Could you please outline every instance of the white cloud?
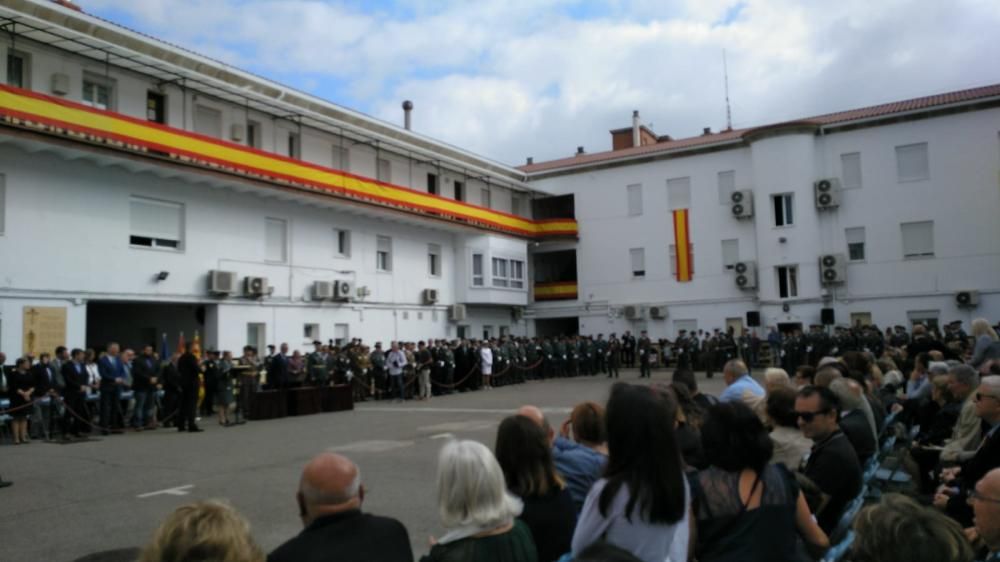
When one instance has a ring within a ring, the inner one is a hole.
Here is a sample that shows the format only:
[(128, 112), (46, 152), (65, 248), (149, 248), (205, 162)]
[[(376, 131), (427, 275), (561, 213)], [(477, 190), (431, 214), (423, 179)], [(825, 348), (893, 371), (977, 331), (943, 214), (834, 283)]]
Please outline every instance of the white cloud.
[(1000, 81), (1000, 69), (993, 60), (1000, 49), (1000, 4), (992, 0), (959, 0), (951, 4), (910, 0), (807, 2), (792, 0), (687, 0), (669, 3), (658, 0), (609, 0), (601, 5), (583, 0), (432, 1), (398, 0), (395, 7), (360, 11), (354, 4), (341, 1), (296, 0), (86, 0), (85, 10), (115, 10), (129, 14), (145, 32), (267, 75), (308, 75), (297, 83), (316, 86), (329, 79), (342, 81), (360, 109), (393, 122), (401, 122), (400, 101), (406, 97), (415, 101), (415, 130), (502, 161), (519, 163), (530, 154), (537, 160), (571, 155), (579, 144), (594, 152), (610, 148), (609, 129), (628, 125), (633, 108), (660, 133), (678, 137), (698, 134), (704, 125), (719, 129), (725, 124), (721, 55), (724, 47), (728, 54), (734, 127), (750, 126)]

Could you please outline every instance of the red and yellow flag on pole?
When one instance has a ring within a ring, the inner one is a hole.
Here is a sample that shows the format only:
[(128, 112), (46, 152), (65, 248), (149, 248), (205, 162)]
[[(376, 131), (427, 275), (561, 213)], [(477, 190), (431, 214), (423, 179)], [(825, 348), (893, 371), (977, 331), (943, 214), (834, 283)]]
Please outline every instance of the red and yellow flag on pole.
[(691, 282), (693, 275), (693, 270), (691, 259), (688, 217), (688, 209), (679, 209), (673, 211), (674, 234), (675, 240), (676, 277), (678, 282)]

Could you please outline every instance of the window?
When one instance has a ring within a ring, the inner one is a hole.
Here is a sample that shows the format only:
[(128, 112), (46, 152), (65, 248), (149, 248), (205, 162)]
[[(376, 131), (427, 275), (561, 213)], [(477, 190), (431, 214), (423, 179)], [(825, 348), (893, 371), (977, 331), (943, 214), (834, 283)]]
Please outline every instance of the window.
[(493, 327), (490, 325), (484, 325), (483, 328), (483, 340), (487, 340), (493, 337)]
[(512, 195), (511, 202), (511, 214), (519, 216), (522, 214), (522, 200), (520, 196), (516, 195)]
[(718, 181), (719, 203), (725, 205), (729, 205), (732, 203), (731, 198), (732, 194), (735, 190), (735, 171), (724, 171), (718, 173)]
[(0, 174), (0, 234), (4, 234), (5, 230), (6, 190), (6, 178), (5, 174)]
[(785, 299), (797, 297), (797, 266), (780, 266), (776, 268), (778, 279), (779, 298)]
[(332, 164), (334, 168), (343, 171), (349, 171), (350, 165), (350, 155), (348, 147), (338, 146), (334, 146), (332, 149)]
[[(676, 245), (671, 244), (669, 247), (669, 267), (671, 276), (676, 277), (677, 272), (676, 268), (677, 264), (676, 257)], [(689, 268), (692, 275), (693, 275), (695, 270), (694, 265), (694, 248), (693, 244), (689, 244), (689, 249), (690, 261)]]
[(348, 324), (340, 323), (334, 325), (334, 344), (337, 346), (342, 346), (348, 342), (349, 332), (349, 328)]
[(903, 257), (906, 258), (934, 257), (933, 221), (901, 223)]
[(382, 272), (388, 272), (392, 271), (392, 238), (385, 236), (377, 236), (376, 241), (376, 270)]
[(473, 286), (484, 286), (483, 260), (483, 254), (472, 254), (472, 282)]
[(351, 253), (351, 240), (350, 231), (341, 229), (334, 229), (335, 243), (335, 257), (350, 257)]
[(199, 105), (195, 107), (194, 124), (194, 129), (196, 133), (217, 138), (221, 138), (222, 134), (222, 115), (220, 110)]
[(261, 148), (261, 124), (254, 121), (247, 121), (246, 130), (246, 145), (252, 148)]
[(287, 223), (284, 219), (270, 218), (266, 218), (265, 233), (265, 260), (270, 262), (283, 263), (287, 262)]
[(307, 342), (318, 341), (320, 338), (320, 325), (313, 323), (304, 324), (304, 338)]
[(29, 71), (30, 67), (29, 58), (27, 54), (15, 51), (8, 51), (7, 56), (7, 71), (6, 84), (20, 88), (30, 88), (30, 76)]
[(454, 199), (458, 201), (465, 201), (465, 186), (464, 182), (456, 181), (454, 183)]
[(895, 148), (896, 153), (898, 182), (904, 182), (917, 181), (929, 179), (928, 146), (927, 142), (901, 146)]
[(267, 342), (266, 335), (266, 324), (262, 323), (247, 323), (247, 344), (257, 349), (259, 352), (265, 350)]
[(519, 289), (524, 288), (524, 262), (519, 260), (510, 260), (510, 287)]
[(858, 152), (841, 154), (841, 170), (842, 188), (847, 189), (862, 188), (861, 158)]
[(438, 175), (432, 173), (428, 173), (426, 182), (427, 186), (427, 193), (434, 195), (439, 195), (438, 179)]
[(849, 261), (863, 261), (866, 259), (865, 254), (865, 227), (846, 228), (845, 235), (848, 252)]
[(721, 241), (722, 249), (722, 258), (723, 268), (727, 270), (732, 270), (739, 261), (739, 239), (729, 239)]
[(428, 274), (435, 277), (441, 276), (441, 249), (440, 245), (434, 244), (428, 244)]
[(382, 182), (389, 183), (392, 181), (391, 176), (391, 161), (387, 159), (381, 159), (377, 159), (377, 180)]
[(627, 185), (627, 192), (628, 212), (629, 216), (637, 216), (642, 214), (643, 205), (642, 192), (642, 184)]
[(291, 132), (288, 134), (287, 145), (287, 155), (291, 158), (300, 158), (301, 152), (301, 139), (298, 133)]
[(481, 206), (488, 208), (492, 208), (491, 198), (491, 194), (490, 189), (487, 187), (481, 189)]
[(793, 194), (772, 195), (772, 200), (774, 212), (774, 223), (776, 227), (790, 226), (794, 224), (793, 215)]
[(921, 311), (907, 311), (907, 317), (911, 325), (911, 327), (916, 324), (922, 324), (929, 329), (935, 329), (939, 328), (939, 318), (940, 312), (937, 310), (923, 310)]
[(173, 249), (177, 250), (182, 249), (183, 231), (183, 205), (178, 203), (133, 197), (130, 200), (130, 245), (153, 248)]
[(633, 277), (645, 277), (645, 267), (644, 248), (634, 248), (630, 250), (630, 257), (631, 269)]
[(495, 287), (508, 287), (509, 283), (508, 264), (509, 266), (508, 259), (498, 258), (492, 258), (492, 285)]
[(113, 89), (112, 82), (104, 78), (89, 75), (85, 75), (83, 82), (83, 103), (92, 107), (105, 110), (112, 109), (113, 99)]
[(155, 123), (162, 124), (166, 124), (166, 96), (157, 92), (147, 91), (147, 120)]
[(682, 178), (667, 179), (668, 202), (670, 210), (686, 209), (691, 207), (691, 190), (689, 177)]

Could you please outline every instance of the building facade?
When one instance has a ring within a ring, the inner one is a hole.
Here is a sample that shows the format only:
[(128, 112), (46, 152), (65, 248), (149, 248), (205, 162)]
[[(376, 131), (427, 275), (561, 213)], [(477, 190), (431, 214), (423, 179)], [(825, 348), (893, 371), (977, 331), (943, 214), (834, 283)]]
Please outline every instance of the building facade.
[[(535, 265), (558, 259), (570, 265), (558, 272), (535, 272), (545, 288), (563, 282), (565, 298), (545, 296), (531, 308), (539, 331), (560, 331), (577, 316), (582, 334), (648, 330), (651, 336), (673, 338), (681, 330), (743, 329), (748, 322), (787, 330), (814, 325), (875, 324), (883, 328), (920, 322), (935, 324), (977, 318), (1000, 319), (1000, 109), (1000, 86), (991, 86), (754, 128), (711, 132), (689, 139), (659, 138), (635, 119), (634, 129), (612, 130), (614, 150), (525, 165), (533, 186), (574, 197), (580, 240), (548, 244), (533, 254)], [(678, 241), (688, 239), (688, 253), (677, 254)]]
[(528, 332), (522, 312), (529, 301), (528, 245), (548, 237), (575, 237), (573, 216), (534, 220), (530, 207), (547, 195), (527, 183), (523, 172), (287, 88), (56, 3), (24, 0), (0, 6), (0, 22), (10, 37), (1, 49), (0, 124), (0, 254), (5, 265), (0, 281), (0, 348), (10, 355), (50, 350), (56, 345), (100, 347), (112, 339), (133, 347), (167, 338), (173, 348), (182, 333), (189, 342), (197, 332), (204, 346), (238, 351), (242, 346), (287, 342), (294, 348), (307, 347), (312, 340), (411, 340)]

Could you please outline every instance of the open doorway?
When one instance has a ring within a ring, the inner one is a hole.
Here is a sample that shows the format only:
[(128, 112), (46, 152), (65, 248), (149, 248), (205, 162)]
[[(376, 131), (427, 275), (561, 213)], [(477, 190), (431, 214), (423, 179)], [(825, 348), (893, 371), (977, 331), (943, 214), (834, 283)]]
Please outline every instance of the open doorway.
[(564, 335), (575, 335), (579, 333), (579, 317), (564, 317), (562, 318), (555, 318), (535, 319), (535, 325), (536, 335), (540, 337), (554, 337)]
[(792, 333), (796, 331), (802, 331), (802, 323), (797, 322), (795, 323), (778, 323), (777, 326), (779, 332), (787, 335)]
[(191, 342), (197, 330), (202, 340), (202, 347), (206, 346), (204, 339), (206, 335), (205, 324), (207, 309), (215, 305), (203, 305), (191, 303), (158, 303), (91, 301), (87, 307), (87, 346), (94, 349), (103, 350), (107, 343), (113, 341), (118, 342), (123, 349), (132, 348), (138, 352), (144, 345), (151, 345), (158, 350), (164, 332), (171, 350), (175, 348), (182, 332), (186, 341)]

